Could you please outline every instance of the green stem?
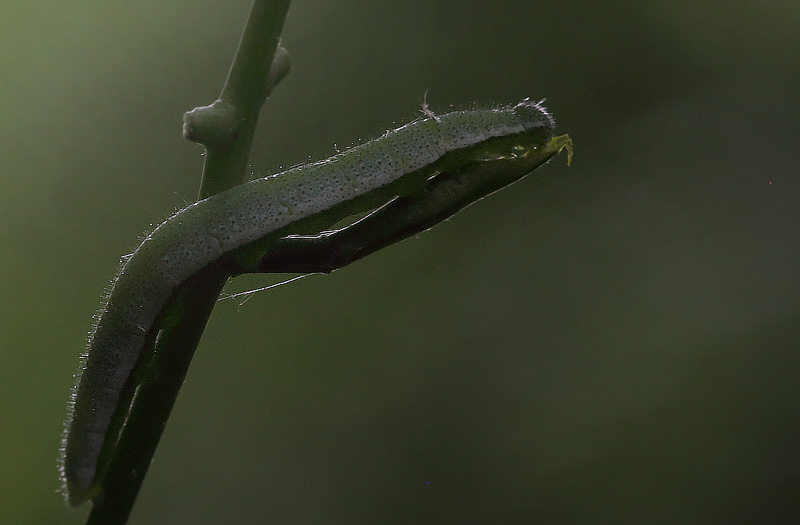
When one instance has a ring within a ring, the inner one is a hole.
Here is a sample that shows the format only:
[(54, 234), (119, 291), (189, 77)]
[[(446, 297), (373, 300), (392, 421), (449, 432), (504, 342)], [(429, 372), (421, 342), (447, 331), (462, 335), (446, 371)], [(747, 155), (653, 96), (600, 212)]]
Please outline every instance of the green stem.
[[(195, 350), (221, 290), (229, 276), (219, 263), (210, 265), (181, 285), (171, 297), (164, 311), (170, 312), (154, 330), (160, 330), (151, 347), (142, 353), (152, 357), (145, 367), (150, 376), (141, 379), (130, 407), (117, 408), (127, 411), (127, 419), (114, 449), (103, 482), (103, 492), (90, 513), (87, 525), (125, 524), (129, 516), (188, 369)], [(276, 84), (289, 72), (288, 54), (277, 45), (291, 0), (255, 0), (227, 80), (219, 99), (212, 105), (194, 109), (184, 116), (184, 135), (205, 145), (206, 153), (200, 192), (202, 198), (244, 182), (249, 154), (261, 106)]]
[(157, 356), (152, 376), (139, 386), (103, 483), (103, 497), (92, 509), (87, 525), (122, 525), (126, 523), (186, 375), (190, 363), (218, 296), (227, 279), (227, 275), (220, 272), (218, 267), (211, 265), (188, 280), (175, 293), (172, 302), (176, 305), (191, 305), (191, 309), (175, 324), (161, 330), (154, 348)]
[(291, 0), (256, 0), (253, 5), (233, 63), (222, 91), (218, 99), (210, 105), (196, 108), (184, 115), (184, 134), (188, 139), (204, 144), (206, 151), (199, 197), (204, 198), (245, 182), (247, 178), (247, 168), (250, 151), (261, 107), (275, 85), (288, 73), (290, 66), (288, 54), (277, 46)]
[[(124, 524), (127, 520), (185, 377), (193, 355), (222, 288), (229, 277), (246, 271), (289, 272), (331, 271), (432, 226), (474, 201), (527, 174), (566, 147), (571, 155), (571, 142), (567, 136), (553, 138), (545, 147), (526, 159), (495, 160), (490, 163), (474, 162), (451, 173), (436, 175), (421, 193), (394, 200), (347, 228), (310, 237), (268, 238), (269, 248), (258, 267), (243, 268), (237, 258), (237, 252), (224, 256), (197, 273), (175, 290), (150, 333), (151, 344), (142, 352), (146, 358), (136, 366), (141, 373), (130, 379), (126, 389), (136, 389), (130, 407), (117, 408), (125, 422), (108, 462), (109, 466), (102, 481), (103, 492), (90, 513), (88, 524)], [(289, 70), (288, 54), (277, 45), (290, 0), (255, 0), (235, 59), (219, 99), (210, 105), (192, 110), (184, 116), (184, 135), (207, 147), (200, 196), (205, 197), (245, 182), (249, 152), (261, 106), (273, 88)]]

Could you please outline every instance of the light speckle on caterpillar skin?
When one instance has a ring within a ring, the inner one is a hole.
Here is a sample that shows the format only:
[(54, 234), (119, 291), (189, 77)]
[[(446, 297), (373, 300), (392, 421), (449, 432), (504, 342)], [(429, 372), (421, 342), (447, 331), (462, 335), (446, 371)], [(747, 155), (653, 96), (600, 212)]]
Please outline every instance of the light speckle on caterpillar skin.
[(185, 280), (226, 253), (278, 231), (290, 234), (295, 224), (332, 224), (345, 216), (376, 208), (376, 200), (419, 190), (437, 170), (450, 169), (474, 160), (469, 153), (493, 138), (518, 136), (521, 145), (535, 145), (551, 136), (555, 121), (541, 104), (526, 99), (514, 106), (456, 111), (436, 116), (426, 108), (424, 117), (332, 157), (249, 182), (197, 202), (181, 210), (154, 229), (124, 262), (93, 327), (72, 392), (62, 441), (60, 468), (65, 496), (75, 506), (95, 496), (104, 474), (97, 469), (100, 453), (109, 432), (109, 426), (120, 399), (121, 392), (136, 365), (148, 335), (172, 292)]

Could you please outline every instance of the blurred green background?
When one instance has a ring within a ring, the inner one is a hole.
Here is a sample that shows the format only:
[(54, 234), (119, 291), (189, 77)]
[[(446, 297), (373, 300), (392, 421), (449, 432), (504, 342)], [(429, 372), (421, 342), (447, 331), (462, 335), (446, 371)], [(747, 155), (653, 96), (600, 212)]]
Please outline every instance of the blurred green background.
[[(541, 97), (576, 143), (575, 163), (567, 169), (564, 155), (525, 180), (471, 207), (433, 230), (327, 276), (315, 276), (259, 294), (242, 306), (224, 301), (216, 309), (132, 515), (131, 523), (800, 523), (800, 176), (800, 4), (794, 1), (387, 1), (294, 1), (283, 34), (295, 68), (266, 104), (252, 161), (262, 175), (374, 136), (416, 115), (424, 95), (434, 110)], [(211, 102), (220, 90), (249, 8), (249, 2), (78, 0), (0, 3), (0, 220), (2, 300), (0, 307), (0, 523), (82, 523), (89, 509), (70, 510), (57, 494), (56, 458), (65, 403), (90, 321), (121, 254), (132, 251), (142, 233), (197, 194), (202, 149), (180, 137), (182, 112)], [(235, 281), (231, 292), (264, 285), (275, 279), (259, 275)]]

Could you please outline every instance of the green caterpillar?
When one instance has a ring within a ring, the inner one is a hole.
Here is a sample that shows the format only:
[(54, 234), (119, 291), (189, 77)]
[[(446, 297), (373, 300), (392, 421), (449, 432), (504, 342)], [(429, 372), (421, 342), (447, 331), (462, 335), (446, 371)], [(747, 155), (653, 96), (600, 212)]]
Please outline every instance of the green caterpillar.
[(245, 183), (181, 209), (153, 230), (131, 255), (127, 256), (96, 319), (70, 399), (61, 450), (61, 474), (67, 500), (75, 506), (95, 496), (104, 474), (98, 460), (111, 424), (123, 388), (128, 381), (164, 307), (176, 287), (205, 266), (232, 252), (240, 254), (246, 265), (247, 246), (257, 246), (257, 254), (250, 253), (255, 270), (259, 257), (269, 251), (269, 240), (318, 232), (348, 216), (377, 208), (397, 196), (413, 195), (423, 190), (434, 177), (478, 160), (491, 161), (542, 147), (559, 139), (550, 154), (572, 145), (566, 136), (553, 139), (554, 119), (541, 104), (526, 99), (517, 104), (500, 108), (457, 111), (437, 116), (427, 111), (425, 117), (389, 132), (376, 139), (326, 159)]

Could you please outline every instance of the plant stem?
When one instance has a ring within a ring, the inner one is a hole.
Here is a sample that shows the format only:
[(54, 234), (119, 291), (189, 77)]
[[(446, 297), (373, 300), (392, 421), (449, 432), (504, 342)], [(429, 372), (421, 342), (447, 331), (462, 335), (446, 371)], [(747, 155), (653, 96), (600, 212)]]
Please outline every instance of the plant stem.
[[(126, 523), (162, 434), (198, 343), (221, 290), (230, 275), (218, 264), (212, 264), (185, 282), (174, 292), (164, 311), (178, 312), (177, 318), (152, 329), (160, 331), (154, 342), (154, 347), (142, 353), (151, 356), (152, 362), (146, 365), (152, 376), (144, 378), (138, 386), (103, 482), (103, 493), (92, 509), (86, 525), (113, 525)], [(234, 61), (220, 97), (214, 104), (188, 112), (184, 118), (184, 135), (205, 144), (206, 153), (200, 192), (202, 198), (244, 182), (249, 154), (261, 106), (276, 84), (289, 72), (288, 53), (278, 48), (278, 41), (291, 0), (255, 0)]]
[[(151, 342), (143, 351), (143, 357), (125, 388), (136, 389), (130, 407), (118, 407), (116, 417), (126, 418), (102, 481), (102, 493), (94, 505), (87, 524), (125, 524), (127, 520), (185, 377), (192, 358), (222, 288), (229, 277), (246, 272), (329, 272), (431, 227), (467, 205), (529, 173), (565, 148), (571, 153), (571, 140), (566, 135), (552, 138), (549, 143), (526, 158), (494, 159), (492, 163), (472, 162), (450, 173), (438, 174), (418, 193), (393, 200), (361, 220), (341, 230), (303, 237), (265, 238), (267, 250), (259, 253), (260, 265), (244, 268), (237, 258), (242, 252), (237, 250), (223, 256), (178, 286), (164, 307), (148, 337)], [(200, 194), (204, 198), (245, 182), (250, 148), (261, 108), (274, 87), (289, 71), (288, 53), (277, 45), (290, 0), (255, 0), (235, 58), (220, 97), (213, 104), (188, 111), (184, 117), (184, 136), (205, 145), (206, 151)], [(256, 241), (247, 247), (264, 247)]]
[(211, 265), (188, 280), (174, 294), (173, 303), (191, 306), (191, 310), (175, 324), (161, 331), (156, 342), (156, 367), (155, 374), (139, 386), (103, 483), (103, 497), (92, 509), (87, 525), (121, 525), (126, 523), (186, 375), (190, 363), (218, 296), (227, 279), (227, 275), (219, 272), (219, 268)]
[(281, 49), (277, 54), (280, 35), (291, 0), (256, 0), (253, 5), (233, 63), (219, 98), (209, 106), (196, 108), (184, 115), (184, 136), (205, 145), (206, 153), (199, 195), (202, 199), (247, 181), (247, 165), (258, 118), (264, 102), (276, 84), (288, 73), (290, 66), (288, 53)]
[[(439, 174), (419, 194), (396, 198), (358, 221), (344, 228), (311, 236), (291, 236), (277, 240), (261, 260), (256, 271), (263, 273), (329, 273), (390, 245), (429, 229), (478, 200), (522, 178), (550, 160), (562, 150), (567, 149), (569, 163), (572, 153), (572, 142), (566, 134), (551, 139), (545, 146), (529, 153), (525, 158), (512, 158), (490, 162), (472, 162), (452, 172)], [(233, 276), (246, 271), (243, 267), (229, 270)]]

